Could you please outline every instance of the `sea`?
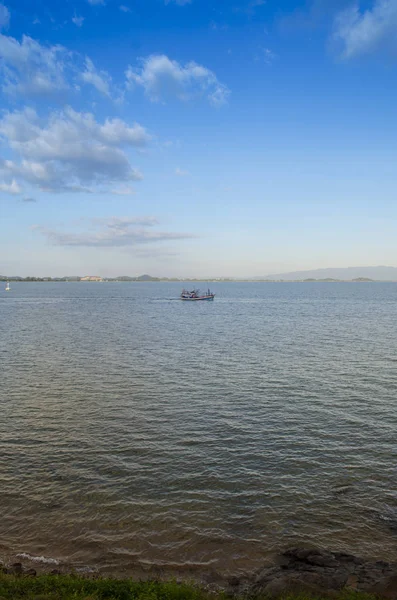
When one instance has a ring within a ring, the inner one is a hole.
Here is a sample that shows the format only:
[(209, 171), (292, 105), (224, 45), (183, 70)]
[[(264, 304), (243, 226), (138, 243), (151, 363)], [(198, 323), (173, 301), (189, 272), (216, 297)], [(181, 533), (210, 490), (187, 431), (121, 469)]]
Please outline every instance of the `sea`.
[(397, 283), (211, 283), (216, 301), (188, 303), (177, 300), (184, 283), (39, 283), (11, 283), (11, 292), (0, 291), (0, 558), (109, 574), (198, 578), (253, 573), (274, 555), (291, 546), (317, 546), (384, 560), (397, 560)]

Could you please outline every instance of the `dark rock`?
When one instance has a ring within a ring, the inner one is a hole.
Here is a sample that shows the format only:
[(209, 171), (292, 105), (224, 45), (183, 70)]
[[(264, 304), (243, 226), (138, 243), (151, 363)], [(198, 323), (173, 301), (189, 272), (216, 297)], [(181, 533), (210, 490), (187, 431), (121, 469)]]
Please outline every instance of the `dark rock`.
[(284, 554), (285, 556), (293, 561), (297, 561), (306, 564), (317, 566), (329, 567), (333, 568), (337, 566), (338, 562), (335, 557), (333, 553), (320, 550), (301, 549), (297, 548), (288, 550)]
[(347, 579), (345, 587), (354, 590), (356, 590), (358, 585), (359, 580), (357, 575), (355, 574), (350, 574)]
[(8, 569), (8, 573), (16, 575), (21, 575), (23, 572), (23, 568), (22, 563), (18, 562), (14, 563)]
[(280, 567), (276, 566), (272, 566), (274, 567), (267, 567), (258, 573), (255, 579), (255, 584), (259, 584), (264, 581), (267, 581), (273, 577), (271, 576), (278, 576), (280, 573)]
[(298, 596), (302, 594), (315, 597), (331, 597), (337, 594), (332, 590), (324, 588), (315, 581), (308, 581), (295, 576), (284, 576), (273, 580), (267, 584), (263, 590), (263, 593), (265, 597), (277, 598), (283, 596), (289, 595), (289, 594)]
[(381, 597), (390, 599), (395, 600), (397, 599), (397, 573), (393, 575), (382, 579), (372, 586), (368, 591), (373, 594)]
[(338, 566), (338, 562), (332, 554), (327, 555), (318, 553), (314, 554), (308, 556), (307, 561), (308, 563), (315, 566), (320, 566), (330, 568), (334, 568)]
[(334, 596), (345, 589), (355, 590), (378, 595), (393, 600), (397, 600), (397, 565), (393, 565), (383, 561), (371, 562), (340, 552), (331, 552), (319, 549), (291, 548), (278, 557), (272, 567), (268, 566), (260, 571), (248, 587), (248, 595), (261, 595), (275, 597), (288, 594), (303, 593), (307, 595)]
[(294, 548), (290, 549), (289, 549), (283, 553), (283, 556), (288, 557), (289, 559), (301, 561), (306, 561), (307, 557), (313, 554), (314, 550), (310, 549)]
[(388, 578), (383, 582), (384, 588), (383, 595), (387, 598), (393, 599), (393, 600), (397, 598), (397, 574), (394, 575)]
[(377, 561), (373, 564), (375, 564), (375, 566), (380, 568), (381, 569), (386, 569), (390, 567), (390, 564), (384, 561)]
[(334, 555), (335, 559), (343, 563), (347, 563), (362, 564), (363, 560), (355, 556), (345, 553), (339, 552), (335, 552)]
[(24, 576), (29, 577), (35, 577), (37, 574), (36, 570), (32, 568), (31, 568), (23, 572)]
[(53, 575), (61, 575), (61, 571), (58, 569), (54, 569), (52, 570), (51, 570), (50, 574)]

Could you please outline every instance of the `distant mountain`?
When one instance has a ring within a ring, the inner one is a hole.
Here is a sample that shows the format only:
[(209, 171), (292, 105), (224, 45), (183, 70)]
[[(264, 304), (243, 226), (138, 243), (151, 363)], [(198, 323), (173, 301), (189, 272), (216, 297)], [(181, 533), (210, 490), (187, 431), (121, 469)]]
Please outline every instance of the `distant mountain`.
[(136, 281), (158, 281), (159, 279), (160, 278), (153, 277), (149, 275), (145, 274), (136, 278)]
[(120, 276), (115, 278), (118, 281), (127, 281), (127, 282), (131, 281), (135, 281), (137, 279), (129, 276)]
[(375, 267), (359, 267), (337, 268), (331, 268), (291, 272), (269, 275), (262, 278), (264, 279), (271, 280), (330, 280), (361, 280), (365, 279), (381, 281), (397, 281), (397, 267), (377, 266)]

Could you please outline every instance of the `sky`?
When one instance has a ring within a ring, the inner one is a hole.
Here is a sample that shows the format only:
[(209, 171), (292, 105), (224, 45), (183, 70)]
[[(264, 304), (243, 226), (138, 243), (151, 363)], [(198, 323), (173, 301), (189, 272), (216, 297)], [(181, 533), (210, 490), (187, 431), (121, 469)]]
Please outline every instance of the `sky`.
[(302, 269), (372, 265), (397, 266), (396, 135), (397, 0), (63, 0), (7, 0), (0, 8), (0, 274), (30, 276), (102, 275), (108, 276), (148, 274), (167, 277), (251, 277)]

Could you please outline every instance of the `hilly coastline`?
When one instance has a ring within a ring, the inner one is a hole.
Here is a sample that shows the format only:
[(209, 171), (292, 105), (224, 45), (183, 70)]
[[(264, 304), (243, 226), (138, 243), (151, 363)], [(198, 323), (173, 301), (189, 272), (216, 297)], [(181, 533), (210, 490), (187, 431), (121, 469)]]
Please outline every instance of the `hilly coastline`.
[(318, 280), (337, 280), (348, 281), (364, 279), (379, 281), (397, 281), (397, 268), (385, 266), (367, 266), (363, 267), (331, 268), (326, 268), (311, 270), (306, 270), (274, 274), (255, 279), (274, 280), (295, 281), (311, 279)]

